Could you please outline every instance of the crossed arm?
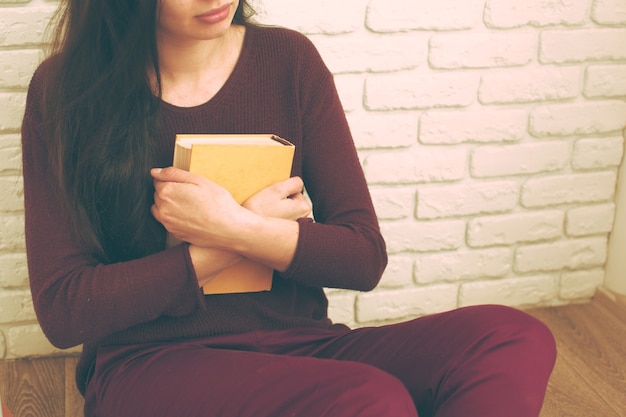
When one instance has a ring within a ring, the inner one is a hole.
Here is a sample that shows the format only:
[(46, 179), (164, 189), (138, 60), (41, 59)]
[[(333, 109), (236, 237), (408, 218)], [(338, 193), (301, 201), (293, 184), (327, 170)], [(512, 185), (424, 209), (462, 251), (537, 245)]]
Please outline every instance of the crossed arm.
[(189, 243), (189, 253), (201, 287), (219, 272), (244, 258), (250, 258), (265, 264), (279, 271), (285, 271), (291, 263), (296, 249), (299, 231), (298, 218), (305, 217), (311, 212), (311, 207), (302, 195), (303, 183), (299, 177), (294, 177), (267, 187), (251, 197), (240, 206), (225, 189), (205, 178), (173, 167), (162, 169), (153, 169), (151, 173), (154, 179), (155, 193), (152, 214), (171, 233), (179, 239)]

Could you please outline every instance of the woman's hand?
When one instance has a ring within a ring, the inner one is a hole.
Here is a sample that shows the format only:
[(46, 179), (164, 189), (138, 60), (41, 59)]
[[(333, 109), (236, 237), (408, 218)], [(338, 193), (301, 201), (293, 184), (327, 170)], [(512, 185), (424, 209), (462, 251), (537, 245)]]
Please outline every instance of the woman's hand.
[(258, 192), (249, 198), (243, 203), (243, 207), (261, 216), (279, 218), (289, 220), (296, 220), (299, 218), (308, 216), (311, 212), (311, 207), (308, 201), (304, 197), (302, 193), (304, 184), (300, 177), (293, 177), (286, 180), (269, 186)]
[[(194, 266), (202, 264), (209, 265), (214, 257), (213, 250), (226, 250), (247, 258), (256, 260), (280, 271), (286, 270), (294, 256), (299, 234), (299, 225), (295, 220), (308, 215), (311, 211), (311, 207), (302, 194), (303, 184), (301, 178), (296, 177), (274, 184), (258, 192), (241, 205), (236, 202), (227, 190), (201, 176), (168, 166), (163, 169), (154, 169), (150, 172), (154, 179), (155, 190), (154, 203), (151, 209), (154, 217), (165, 226), (167, 230), (179, 239), (191, 243), (190, 252)], [(211, 267), (206, 270), (207, 274), (202, 273), (203, 279), (209, 279), (215, 268)], [(225, 263), (236, 262), (241, 259), (235, 256)], [(210, 250), (204, 251), (191, 250), (194, 246)]]
[(254, 215), (237, 203), (226, 189), (203, 177), (174, 167), (151, 170), (155, 186), (154, 203), (151, 210), (154, 217), (172, 234), (180, 240), (202, 247), (211, 247), (223, 249), (230, 249), (228, 243), (233, 236), (241, 232), (237, 226), (248, 216)]

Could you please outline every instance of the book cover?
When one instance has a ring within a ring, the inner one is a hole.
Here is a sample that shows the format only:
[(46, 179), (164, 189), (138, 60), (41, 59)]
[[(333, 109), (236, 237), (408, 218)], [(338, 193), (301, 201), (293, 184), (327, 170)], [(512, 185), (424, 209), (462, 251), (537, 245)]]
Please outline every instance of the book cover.
[[(225, 135), (179, 134), (176, 138), (173, 166), (178, 167), (203, 176), (226, 188), (240, 205), (255, 193), (272, 184), (289, 178), (295, 149), (294, 145), (278, 136), (270, 134), (250, 135)], [(205, 294), (217, 294), (266, 291), (271, 289), (273, 270), (269, 267), (249, 259), (245, 259), (221, 272), (202, 288)], [(168, 246), (178, 243), (168, 235)]]

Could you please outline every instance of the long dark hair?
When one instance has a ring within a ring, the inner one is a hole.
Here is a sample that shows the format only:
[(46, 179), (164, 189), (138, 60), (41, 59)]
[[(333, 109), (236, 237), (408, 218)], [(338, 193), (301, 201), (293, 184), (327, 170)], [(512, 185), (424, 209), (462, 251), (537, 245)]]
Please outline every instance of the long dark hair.
[[(49, 56), (50, 76), (46, 81), (44, 93), (43, 125), (50, 140), (50, 163), (78, 239), (102, 262), (109, 263), (142, 257), (155, 249), (145, 247), (146, 238), (162, 242), (163, 230), (149, 214), (153, 191), (149, 170), (155, 163), (151, 143), (157, 128), (161, 89), (156, 38), (159, 0), (62, 0), (51, 26)], [(248, 25), (252, 10), (246, 0), (240, 0), (233, 23)], [(149, 72), (156, 74), (156, 85), (150, 81)]]

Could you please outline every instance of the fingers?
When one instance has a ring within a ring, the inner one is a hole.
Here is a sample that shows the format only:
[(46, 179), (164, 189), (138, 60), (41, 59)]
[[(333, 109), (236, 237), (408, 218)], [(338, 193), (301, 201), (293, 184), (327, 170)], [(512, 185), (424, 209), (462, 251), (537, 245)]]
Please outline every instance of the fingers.
[(172, 166), (164, 168), (155, 168), (151, 169), (150, 173), (153, 178), (158, 181), (166, 182), (191, 183), (197, 183), (198, 176), (187, 171)]
[(302, 179), (299, 177), (292, 177), (284, 181), (274, 184), (278, 192), (281, 196), (286, 198), (292, 196), (302, 193), (304, 186)]
[(295, 220), (301, 217), (305, 217), (311, 213), (311, 206), (302, 194), (303, 188), (302, 178), (296, 177), (290, 179), (276, 183), (266, 188), (255, 194), (243, 203), (243, 207), (261, 216)]
[(166, 200), (171, 200), (177, 198), (177, 194), (181, 193), (181, 189), (178, 185), (188, 184), (189, 185), (198, 185), (205, 179), (203, 178), (184, 170), (172, 166), (164, 168), (155, 168), (151, 169), (150, 173), (154, 180), (154, 189), (155, 187), (154, 200), (156, 204)]
[(312, 210), (310, 203), (306, 199), (302, 193), (298, 193), (290, 196), (289, 199), (292, 202), (294, 215), (291, 217), (295, 220), (299, 218), (306, 217), (310, 215)]

